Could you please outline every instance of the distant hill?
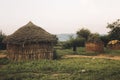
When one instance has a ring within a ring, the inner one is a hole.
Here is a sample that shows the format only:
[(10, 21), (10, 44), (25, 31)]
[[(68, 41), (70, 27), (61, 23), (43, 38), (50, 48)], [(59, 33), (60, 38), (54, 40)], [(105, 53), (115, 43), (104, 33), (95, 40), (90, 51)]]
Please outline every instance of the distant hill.
[(77, 35), (73, 33), (67, 34), (63, 34), (65, 33), (61, 34), (57, 34), (57, 36), (60, 42), (61, 41), (65, 41), (69, 40), (70, 36), (76, 37)]
[[(64, 33), (62, 34), (56, 34), (57, 36), (59, 41), (65, 41), (69, 40), (70, 36), (73, 36), (75, 38), (77, 35), (73, 33)], [(105, 34), (100, 34), (100, 36), (103, 36), (107, 34)]]

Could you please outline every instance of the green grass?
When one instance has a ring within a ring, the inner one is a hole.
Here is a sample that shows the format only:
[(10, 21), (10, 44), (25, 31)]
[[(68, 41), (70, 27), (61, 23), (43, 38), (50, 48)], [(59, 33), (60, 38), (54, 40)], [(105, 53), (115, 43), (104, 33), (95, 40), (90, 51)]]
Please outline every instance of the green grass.
[(0, 65), (5, 65), (9, 63), (10, 61), (6, 58), (0, 58)]
[(119, 80), (120, 78), (120, 61), (111, 60), (107, 59), (93, 59), (87, 58), (89, 59), (80, 58), (82, 59), (76, 58), (68, 58), (70, 59), (53, 60), (43, 60), (37, 61), (19, 62), (11, 62), (5, 66), (3, 66), (0, 70), (0, 80)]
[(118, 56), (120, 56), (120, 50), (113, 50), (105, 49), (105, 53), (109, 55)]
[(75, 54), (72, 49), (73, 48), (67, 49), (57, 49), (57, 53), (59, 57), (66, 55), (74, 55), (72, 54), (81, 55), (85, 55), (89, 56), (98, 55), (100, 53), (92, 52), (86, 52), (84, 47), (79, 47), (78, 46), (77, 51)]
[[(78, 47), (77, 49), (77, 53), (76, 54), (80, 55), (93, 56), (100, 54), (100, 53), (96, 52), (86, 52), (84, 47)], [(62, 56), (71, 54), (75, 54), (74, 53), (72, 50), (72, 48), (68, 49), (57, 49), (57, 52), (58, 56)], [(113, 56), (120, 56), (120, 50), (110, 50), (105, 48), (104, 52), (102, 52), (102, 54), (105, 54)]]
[[(11, 62), (7, 59), (6, 58), (2, 58), (1, 60), (0, 58), (0, 80), (119, 80), (120, 78), (120, 61), (107, 59), (101, 59), (83, 58), (70, 58), (66, 59), (48, 60), (31, 61), (21, 62)], [(56, 51), (58, 56), (60, 57), (66, 55), (73, 54), (75, 53), (71, 50), (73, 49), (57, 49)], [(80, 47), (77, 50), (77, 54), (84, 55), (88, 55), (90, 56), (100, 54), (98, 53), (90, 52), (86, 52), (85, 49), (86, 48)], [(108, 50), (106, 48), (104, 53), (106, 53), (110, 55), (120, 55), (120, 50)]]

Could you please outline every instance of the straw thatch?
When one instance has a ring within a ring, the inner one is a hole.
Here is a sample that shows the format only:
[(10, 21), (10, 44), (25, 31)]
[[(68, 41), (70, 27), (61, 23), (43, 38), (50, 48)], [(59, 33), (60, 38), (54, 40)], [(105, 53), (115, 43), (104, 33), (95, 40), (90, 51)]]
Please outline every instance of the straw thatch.
[(29, 60), (40, 59), (52, 59), (53, 57), (53, 46), (55, 42), (56, 44), (57, 40), (56, 36), (49, 33), (43, 29), (38, 26), (35, 25), (31, 22), (29, 22), (29, 23), (19, 29), (14, 33), (6, 38), (6, 39), (3, 41), (7, 43), (7, 50), (9, 54), (8, 53), (8, 58), (11, 58), (9, 59), (17, 61), (22, 60), (27, 60), (31, 59)]
[(101, 43), (91, 42), (86, 42), (85, 46), (86, 50), (86, 51), (99, 52), (103, 52), (104, 50), (104, 45), (101, 41)]
[(12, 44), (22, 44), (29, 43), (33, 43), (36, 42), (34, 43), (43, 42), (56, 42), (56, 36), (54, 35), (52, 35), (40, 27), (39, 27), (35, 25), (31, 22), (29, 22), (29, 23), (19, 29), (14, 33), (6, 38), (6, 42)]
[(110, 49), (116, 50), (120, 50), (120, 41), (118, 40), (111, 40), (110, 42), (109, 40), (107, 47)]
[(94, 35), (90, 36), (90, 37), (86, 43), (85, 44), (86, 51), (99, 52), (103, 52), (104, 50), (104, 44), (103, 43), (97, 35)]

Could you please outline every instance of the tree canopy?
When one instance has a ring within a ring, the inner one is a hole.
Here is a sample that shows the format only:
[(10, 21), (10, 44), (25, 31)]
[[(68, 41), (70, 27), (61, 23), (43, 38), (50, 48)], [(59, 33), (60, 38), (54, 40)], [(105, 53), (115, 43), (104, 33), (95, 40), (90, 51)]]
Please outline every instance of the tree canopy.
[(100, 35), (97, 33), (92, 33), (89, 37), (87, 41), (90, 42), (101, 42)]
[(108, 27), (110, 29), (109, 34), (109, 35), (110, 40), (116, 40), (114, 39), (119, 40), (120, 40), (120, 19), (118, 19), (118, 20), (112, 23), (107, 25), (107, 29)]
[(108, 43), (110, 40), (109, 41), (109, 36), (107, 35), (101, 35), (100, 38), (104, 44), (105, 48), (106, 47)]
[(5, 47), (7, 46), (3, 43), (3, 39), (6, 37), (4, 33), (3, 34), (1, 30), (0, 32), (0, 50), (3, 49), (7, 48)]
[(77, 30), (77, 36), (80, 37), (85, 38), (86, 42), (88, 38), (91, 33), (90, 30), (82, 28), (82, 30), (81, 28), (78, 32)]

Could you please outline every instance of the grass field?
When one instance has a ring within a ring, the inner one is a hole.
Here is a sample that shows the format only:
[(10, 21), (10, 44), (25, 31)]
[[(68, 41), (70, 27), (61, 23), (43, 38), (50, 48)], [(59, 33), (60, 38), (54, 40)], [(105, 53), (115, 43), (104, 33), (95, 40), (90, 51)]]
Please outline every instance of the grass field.
[[(95, 55), (104, 54), (114, 56), (120, 56), (120, 50), (110, 50), (105, 48), (104, 50), (105, 51), (101, 53), (95, 52), (86, 52), (84, 47), (78, 47), (77, 49), (77, 53), (75, 54), (81, 55), (94, 56)], [(74, 54), (74, 51), (73, 53), (72, 48), (68, 49), (57, 49), (58, 56), (62, 56), (72, 54)]]
[[(66, 58), (68, 59), (61, 58), (54, 60), (43, 60), (35, 61), (17, 62), (10, 62), (7, 58), (3, 58), (1, 59), (0, 60), (0, 80), (120, 80), (120, 61), (118, 60), (103, 59), (91, 58)], [(65, 56), (63, 55), (73, 54), (72, 49), (59, 49), (56, 51), (59, 56)], [(83, 55), (87, 55), (89, 54), (90, 56), (100, 54), (98, 53), (92, 53), (94, 52), (89, 53), (85, 52), (84, 48), (78, 48), (78, 52), (76, 53)], [(112, 51), (106, 50), (105, 53), (105, 55), (107, 51), (107, 54), (112, 55), (119, 55), (120, 53), (120, 51)]]
[(120, 61), (116, 61), (107, 59), (94, 59), (86, 58), (88, 59), (82, 58), (70, 58), (70, 59), (52, 60), (42, 60), (38, 61), (20, 62), (11, 62), (5, 66), (3, 66), (0, 70), (0, 80), (119, 80), (120, 78)]

